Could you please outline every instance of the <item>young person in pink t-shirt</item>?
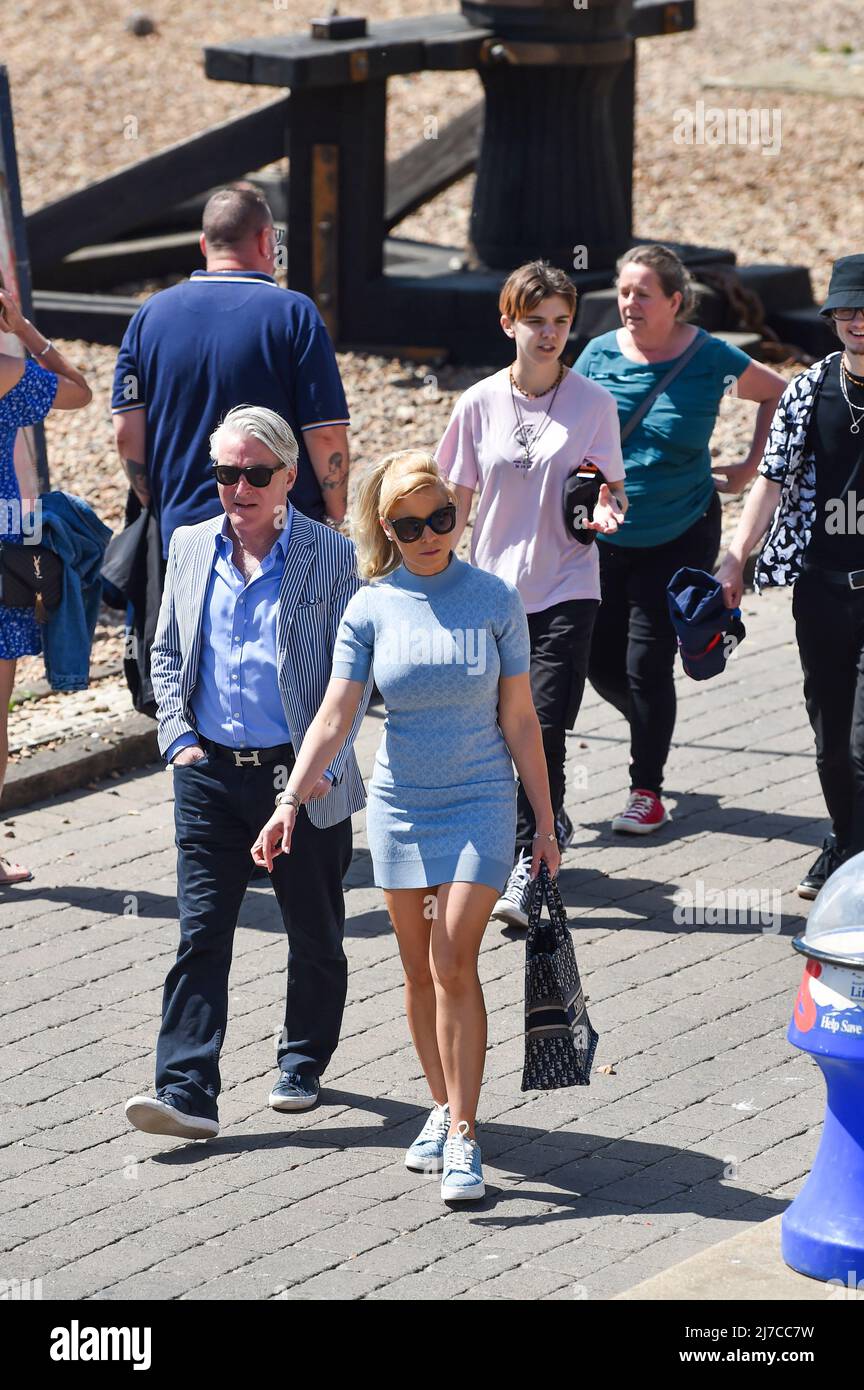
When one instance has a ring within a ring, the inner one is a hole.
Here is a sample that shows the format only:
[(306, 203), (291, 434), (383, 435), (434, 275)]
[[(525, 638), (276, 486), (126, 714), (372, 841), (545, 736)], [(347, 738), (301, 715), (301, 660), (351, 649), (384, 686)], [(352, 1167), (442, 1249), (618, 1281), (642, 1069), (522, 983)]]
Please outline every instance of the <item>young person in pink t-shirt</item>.
[[(605, 478), (588, 530), (615, 532), (627, 508), (617, 409), (609, 391), (568, 370), (560, 361), (576, 309), (576, 290), (565, 273), (542, 262), (532, 262), (516, 269), (505, 282), (499, 300), (502, 330), (516, 345), (515, 363), (470, 387), (457, 402), (435, 455), (441, 471), (454, 487), (458, 504), (456, 540), (466, 525), (475, 492), (480, 492), (471, 543), (471, 562), (515, 585), (527, 611), (531, 644), (531, 688), (543, 735), (557, 835), (562, 851), (571, 842), (573, 828), (565, 809), (565, 731), (574, 725), (584, 689), (593, 627), (600, 599), (597, 547), (574, 539), (565, 525), (563, 501), (566, 478), (584, 463), (593, 463)], [(492, 915), (513, 925), (526, 926), (531, 890), (530, 868), (535, 825), (530, 803), (519, 785), (515, 865)]]

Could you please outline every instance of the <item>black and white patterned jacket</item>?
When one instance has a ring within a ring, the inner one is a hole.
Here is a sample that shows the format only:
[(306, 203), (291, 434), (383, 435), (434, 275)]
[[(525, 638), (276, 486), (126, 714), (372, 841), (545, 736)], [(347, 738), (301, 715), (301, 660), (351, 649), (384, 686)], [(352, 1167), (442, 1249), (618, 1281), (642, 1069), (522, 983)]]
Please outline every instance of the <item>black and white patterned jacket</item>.
[(764, 587), (792, 585), (799, 575), (804, 552), (810, 540), (815, 508), (815, 455), (808, 441), (808, 432), (818, 394), (830, 363), (840, 353), (832, 353), (794, 378), (783, 393), (774, 415), (763, 459), (759, 466), (759, 473), (782, 486), (781, 497), (770, 527), (767, 539), (756, 563), (755, 586), (758, 592)]

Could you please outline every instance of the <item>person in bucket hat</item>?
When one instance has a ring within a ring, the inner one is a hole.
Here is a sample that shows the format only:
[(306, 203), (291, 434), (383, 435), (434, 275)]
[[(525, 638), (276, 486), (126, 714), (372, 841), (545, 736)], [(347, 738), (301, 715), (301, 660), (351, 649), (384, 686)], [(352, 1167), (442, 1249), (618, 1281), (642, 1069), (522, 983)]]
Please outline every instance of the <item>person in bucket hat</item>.
[(794, 585), (793, 612), (804, 680), (805, 703), (815, 737), (817, 768), (832, 828), (818, 856), (797, 887), (800, 896), (813, 899), (830, 875), (846, 858), (864, 849), (864, 431), (864, 253), (837, 259), (832, 269), (828, 294), (820, 312), (831, 321), (842, 346), (791, 380), (777, 407), (759, 473), (716, 578), (723, 584), (726, 604), (735, 608), (741, 599), (744, 560), (767, 532), (756, 566), (755, 587)]

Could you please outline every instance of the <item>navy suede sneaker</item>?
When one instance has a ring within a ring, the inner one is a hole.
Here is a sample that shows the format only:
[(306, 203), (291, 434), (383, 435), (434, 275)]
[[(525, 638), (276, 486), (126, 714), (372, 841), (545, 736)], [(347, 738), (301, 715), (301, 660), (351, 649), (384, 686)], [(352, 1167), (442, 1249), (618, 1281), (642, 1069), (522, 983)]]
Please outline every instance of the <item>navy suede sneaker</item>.
[(293, 1071), (280, 1071), (279, 1079), (271, 1091), (268, 1100), (269, 1107), (281, 1112), (300, 1111), (310, 1109), (317, 1103), (320, 1092), (320, 1083), (316, 1076), (299, 1074)]

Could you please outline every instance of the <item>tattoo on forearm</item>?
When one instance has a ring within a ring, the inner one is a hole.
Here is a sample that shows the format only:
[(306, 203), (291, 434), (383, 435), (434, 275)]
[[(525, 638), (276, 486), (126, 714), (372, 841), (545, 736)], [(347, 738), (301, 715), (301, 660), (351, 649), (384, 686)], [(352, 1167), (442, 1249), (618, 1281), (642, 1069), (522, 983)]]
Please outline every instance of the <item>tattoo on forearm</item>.
[(130, 459), (124, 459), (123, 462), (129, 482), (136, 494), (149, 497), (150, 493), (149, 480), (147, 474), (146, 466), (137, 461)]
[(344, 486), (347, 480), (348, 472), (347, 463), (343, 463), (343, 455), (338, 451), (329, 456), (327, 477), (321, 481), (322, 490), (333, 490)]

